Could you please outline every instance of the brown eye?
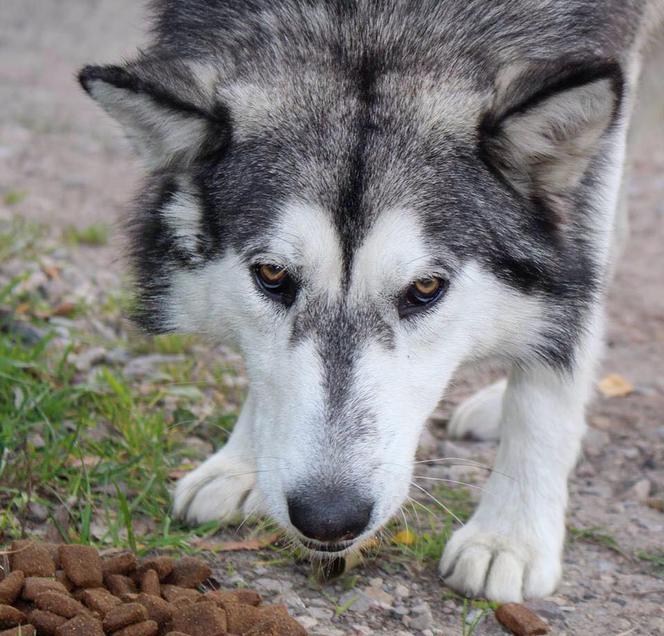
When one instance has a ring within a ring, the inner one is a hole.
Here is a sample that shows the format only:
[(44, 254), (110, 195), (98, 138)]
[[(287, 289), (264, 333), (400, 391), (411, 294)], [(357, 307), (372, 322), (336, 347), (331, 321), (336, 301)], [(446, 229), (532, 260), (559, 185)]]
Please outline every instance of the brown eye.
[(281, 284), (287, 276), (286, 270), (277, 266), (266, 264), (259, 266), (257, 273), (263, 283), (268, 286), (277, 286)]
[(448, 286), (448, 281), (439, 277), (428, 277), (417, 280), (408, 287), (403, 295), (399, 300), (398, 309), (400, 317), (405, 318), (419, 311), (429, 308), (442, 297)]
[(271, 264), (258, 264), (253, 267), (254, 277), (257, 285), (262, 292), (270, 299), (285, 305), (290, 306), (294, 301), (297, 291), (297, 287), (295, 282), (286, 269), (286, 268)]

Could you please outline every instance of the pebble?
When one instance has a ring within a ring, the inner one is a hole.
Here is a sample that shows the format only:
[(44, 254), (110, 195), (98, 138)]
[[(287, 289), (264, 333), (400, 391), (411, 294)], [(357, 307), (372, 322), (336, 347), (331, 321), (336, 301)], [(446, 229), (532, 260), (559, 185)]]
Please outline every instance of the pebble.
[(649, 479), (641, 479), (632, 485), (623, 495), (623, 499), (631, 500), (643, 503), (649, 498), (652, 486), (652, 485)]
[(315, 618), (309, 615), (305, 615), (301, 616), (296, 617), (298, 621), (305, 629), (310, 630), (317, 625), (319, 621)]
[(405, 616), (403, 620), (406, 625), (412, 629), (423, 631), (433, 627), (433, 617), (431, 609), (428, 603), (422, 603), (412, 609), (412, 616)]
[(332, 619), (334, 615), (334, 611), (329, 609), (321, 608), (310, 608), (308, 611), (309, 616), (313, 617), (318, 621), (328, 621)]
[(410, 591), (409, 590), (405, 585), (401, 584), (397, 584), (394, 589), (394, 595), (400, 598), (405, 598), (409, 596), (410, 595)]
[(288, 591), (292, 589), (293, 583), (289, 581), (283, 580), (277, 580), (269, 578), (260, 578), (255, 581), (255, 585), (269, 591), (277, 593), (283, 593)]

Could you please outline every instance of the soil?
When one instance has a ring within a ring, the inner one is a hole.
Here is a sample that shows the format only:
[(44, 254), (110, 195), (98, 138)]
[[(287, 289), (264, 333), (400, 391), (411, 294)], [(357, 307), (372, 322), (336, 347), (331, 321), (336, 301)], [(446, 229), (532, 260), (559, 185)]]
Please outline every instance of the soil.
[[(664, 80), (661, 76), (664, 53), (654, 55), (650, 70), (660, 70), (659, 82), (647, 81), (637, 110), (630, 189), (631, 234), (610, 295), (608, 342), (602, 374), (619, 373), (636, 387), (629, 396), (610, 398), (599, 395), (589, 410), (589, 429), (582, 456), (572, 480), (568, 524), (576, 528), (598, 528), (614, 539), (619, 551), (592, 537), (570, 541), (565, 551), (564, 580), (555, 596), (528, 604), (552, 624), (552, 634), (589, 635), (664, 635), (664, 580), (649, 563), (633, 555), (664, 551), (664, 514), (655, 506), (664, 499), (664, 263)], [(28, 193), (18, 209), (28, 219), (62, 227), (102, 222), (114, 225), (125, 210), (140, 177), (140, 168), (116, 127), (79, 89), (73, 75), (82, 64), (94, 62), (115, 62), (133, 53), (145, 40), (144, 8), (134, 0), (3, 0), (0, 24), (0, 192), (17, 191)], [(310, 581), (310, 567), (294, 563), (276, 570), (260, 563), (253, 553), (233, 555), (233, 575), (222, 558), (214, 573), (231, 584), (244, 583), (261, 592), (269, 603), (284, 603), (315, 634), (462, 634), (461, 603), (447, 596), (433, 566), (409, 573), (378, 559), (358, 569), (354, 589), (346, 591), (339, 582), (320, 589)], [(69, 246), (71, 260), (78, 265), (89, 286), (108, 289), (120, 285), (122, 268), (115, 239), (106, 247)], [(423, 457), (469, 457), (485, 463), (491, 461), (496, 448), (492, 443), (450, 442), (441, 427), (434, 425), (423, 450)], [(443, 415), (490, 378), (491, 372), (474, 372), (460, 376), (441, 407)], [(480, 479), (470, 468), (428, 468), (428, 474), (457, 479)], [(477, 635), (505, 633), (490, 613), (475, 629)], [(350, 593), (358, 597), (349, 609), (338, 611)], [(0, 202), (2, 216), (15, 212)]]

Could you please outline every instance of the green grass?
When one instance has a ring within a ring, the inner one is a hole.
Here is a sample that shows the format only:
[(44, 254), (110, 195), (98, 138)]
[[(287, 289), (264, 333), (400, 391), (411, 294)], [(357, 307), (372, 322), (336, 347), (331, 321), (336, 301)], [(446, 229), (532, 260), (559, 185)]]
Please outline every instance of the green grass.
[(19, 190), (10, 189), (4, 193), (3, 198), (4, 205), (11, 206), (17, 205), (26, 199), (27, 193)]
[(664, 550), (652, 552), (644, 551), (641, 550), (636, 552), (636, 557), (640, 560), (644, 561), (650, 564), (656, 576), (664, 578)]
[(63, 232), (63, 238), (65, 242), (74, 245), (99, 246), (107, 245), (109, 238), (109, 230), (107, 226), (103, 224), (92, 224), (83, 228), (79, 228), (75, 226), (68, 226)]
[(586, 528), (581, 528), (573, 526), (568, 526), (568, 532), (569, 538), (572, 542), (579, 541), (596, 545), (603, 547), (629, 559), (630, 557), (620, 546), (616, 539), (605, 528), (598, 526)]

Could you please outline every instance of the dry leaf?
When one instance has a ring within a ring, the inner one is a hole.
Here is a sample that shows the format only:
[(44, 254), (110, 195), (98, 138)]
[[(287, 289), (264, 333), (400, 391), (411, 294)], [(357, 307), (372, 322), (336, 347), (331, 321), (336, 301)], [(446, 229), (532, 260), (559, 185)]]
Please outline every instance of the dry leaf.
[(257, 551), (274, 544), (282, 535), (278, 531), (259, 537), (238, 541), (220, 541), (216, 542), (208, 539), (203, 539), (191, 542), (194, 546), (200, 549), (215, 552), (253, 551)]
[(598, 383), (598, 387), (604, 396), (609, 397), (624, 397), (631, 394), (634, 390), (634, 386), (624, 378), (618, 374), (609, 374)]
[(60, 270), (57, 266), (51, 265), (42, 265), (41, 269), (46, 276), (50, 279), (55, 279), (59, 277)]
[(75, 313), (76, 309), (76, 304), (70, 301), (66, 301), (61, 303), (52, 310), (51, 315), (61, 317), (69, 317)]
[(393, 542), (398, 545), (404, 545), (408, 546), (413, 545), (416, 541), (417, 537), (412, 531), (408, 529), (404, 529), (396, 534), (393, 538)]

